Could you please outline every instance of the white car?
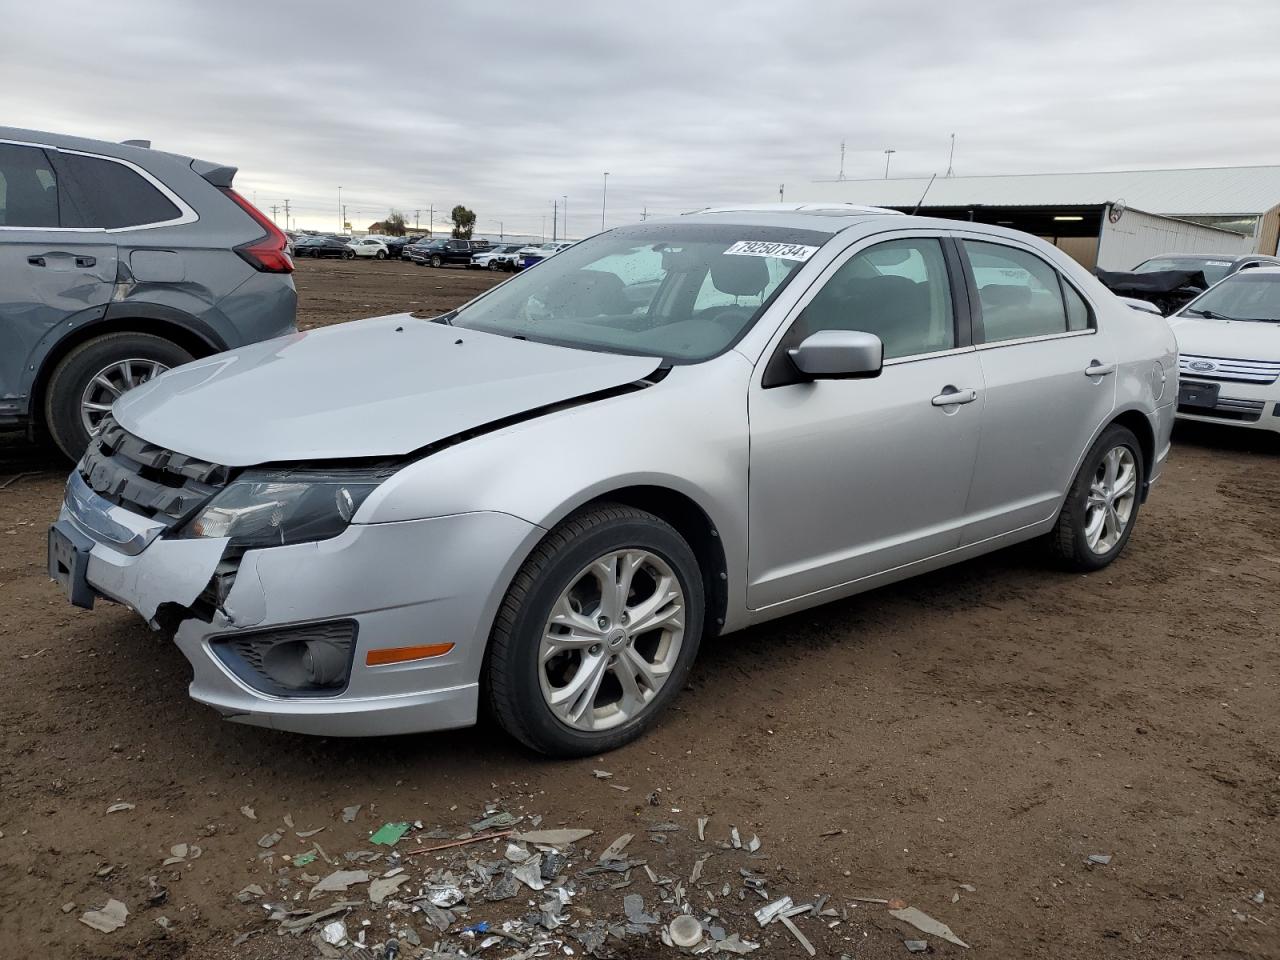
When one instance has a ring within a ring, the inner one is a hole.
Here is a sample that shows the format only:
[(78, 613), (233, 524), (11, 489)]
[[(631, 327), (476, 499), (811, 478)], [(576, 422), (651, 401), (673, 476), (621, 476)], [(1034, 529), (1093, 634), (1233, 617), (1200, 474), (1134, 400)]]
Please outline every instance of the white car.
[(351, 240), (348, 245), (353, 249), (358, 257), (386, 260), (390, 253), (385, 242), (379, 239), (368, 237)]
[(1177, 415), (1181, 419), (1218, 423), (1280, 432), (1280, 268), (1257, 268), (1230, 274), (1169, 318), (1179, 343), (1179, 391)]
[(472, 266), (493, 271), (511, 271), (516, 269), (517, 261), (517, 254), (524, 248), (522, 244), (500, 244), (490, 249), (473, 255), (471, 261)]

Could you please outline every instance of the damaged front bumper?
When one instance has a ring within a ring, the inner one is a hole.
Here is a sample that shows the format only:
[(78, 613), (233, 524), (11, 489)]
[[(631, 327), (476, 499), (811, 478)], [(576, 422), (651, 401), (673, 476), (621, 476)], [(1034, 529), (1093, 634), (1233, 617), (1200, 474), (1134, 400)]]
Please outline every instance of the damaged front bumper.
[[(330, 540), (250, 550), (236, 560), (225, 539), (168, 539), (146, 519), (102, 500), (73, 474), (60, 516), (50, 533), (50, 571), (74, 601), (89, 606), (97, 595), (129, 606), (156, 628), (173, 628), (175, 642), (194, 668), (189, 694), (235, 721), (297, 732), (336, 736), (368, 736), (445, 729), (473, 724), (476, 714), (479, 677), (491, 622), (516, 565), (542, 531), (534, 525), (507, 514), (483, 512), (381, 524), (354, 524)], [(343, 683), (333, 690), (286, 693), (227, 653), (236, 642), (273, 633), (331, 631), (339, 623), (351, 638), (351, 655)], [(449, 649), (426, 658), (382, 664), (370, 652), (418, 645)]]

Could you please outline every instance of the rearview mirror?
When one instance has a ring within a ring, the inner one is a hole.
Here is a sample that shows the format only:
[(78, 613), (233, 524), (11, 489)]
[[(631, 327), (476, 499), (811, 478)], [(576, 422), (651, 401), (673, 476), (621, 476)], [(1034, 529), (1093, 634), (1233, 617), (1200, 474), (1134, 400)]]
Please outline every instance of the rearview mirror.
[(823, 330), (809, 335), (796, 347), (789, 349), (787, 353), (795, 367), (809, 379), (841, 379), (878, 376), (882, 369), (883, 357), (883, 344), (878, 336), (861, 331)]

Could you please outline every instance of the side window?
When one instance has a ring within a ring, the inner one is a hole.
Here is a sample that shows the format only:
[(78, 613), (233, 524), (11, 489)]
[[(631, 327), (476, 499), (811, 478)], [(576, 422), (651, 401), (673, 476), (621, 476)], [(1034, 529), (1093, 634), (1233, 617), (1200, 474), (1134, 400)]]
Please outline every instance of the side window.
[[(964, 240), (964, 244), (978, 289), (982, 312), (983, 339), (987, 343), (1063, 333), (1068, 330), (1067, 309), (1057, 271), (1038, 256), (1012, 247), (983, 242)], [(1083, 326), (1087, 329), (1087, 307)]]
[(862, 251), (842, 265), (807, 306), (797, 321), (800, 339), (815, 332), (830, 329), (869, 332), (881, 337), (887, 359), (923, 354), (949, 349), (956, 346), (954, 317), (948, 270), (940, 241), (930, 238), (886, 241)]
[(182, 212), (148, 181), (126, 166), (106, 159), (60, 152), (57, 161), (62, 180), (62, 227), (72, 227), (113, 229), (165, 222), (179, 218)]
[(58, 194), (58, 182), (53, 167), (44, 151), (34, 147), (0, 144), (0, 226), (33, 227), (59, 227)]
[(1067, 329), (1072, 332), (1087, 330), (1091, 327), (1091, 316), (1089, 308), (1085, 301), (1075, 289), (1063, 279), (1062, 284), (1066, 305)]

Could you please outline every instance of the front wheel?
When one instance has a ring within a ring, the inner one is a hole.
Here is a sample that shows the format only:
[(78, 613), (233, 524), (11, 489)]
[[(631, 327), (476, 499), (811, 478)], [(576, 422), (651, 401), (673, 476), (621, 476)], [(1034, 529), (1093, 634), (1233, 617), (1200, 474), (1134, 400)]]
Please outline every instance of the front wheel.
[(347, 260), (351, 260), (355, 259), (356, 255), (355, 251), (348, 250), (342, 252), (342, 259)]
[(378, 250), (375, 255), (376, 260), (383, 260), (387, 259), (387, 252), (380, 250)]
[(614, 749), (640, 736), (683, 687), (697, 653), (703, 625), (704, 598), (701, 574), (693, 551), (677, 531), (658, 517), (630, 507), (611, 503), (576, 513), (547, 535), (517, 574), (495, 619), (486, 661), (485, 682), (489, 705), (501, 726), (512, 736), (539, 752), (560, 757), (582, 756)]
[(1049, 545), (1054, 555), (1070, 570), (1091, 571), (1105, 567), (1121, 553), (1132, 532), (1140, 507), (1146, 468), (1141, 446), (1133, 432), (1117, 424), (1108, 427), (1089, 450), (1073, 482), (1056, 525), (1049, 537)]
[(433, 268), (438, 268), (442, 266), (443, 262), (441, 257), (437, 255), (433, 255), (430, 260), (430, 263)]
[(490, 261), (487, 266), (488, 270), (494, 272), (498, 272), (502, 269), (502, 265), (498, 262)]

